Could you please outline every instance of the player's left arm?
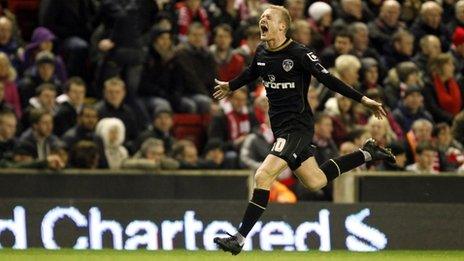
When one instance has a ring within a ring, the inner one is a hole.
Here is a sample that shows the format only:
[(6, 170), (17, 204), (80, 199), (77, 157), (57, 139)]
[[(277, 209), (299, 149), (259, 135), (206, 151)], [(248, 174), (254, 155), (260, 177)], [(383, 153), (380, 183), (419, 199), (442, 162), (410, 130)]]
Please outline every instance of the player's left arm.
[(305, 68), (321, 83), (328, 88), (333, 91), (341, 94), (346, 97), (350, 98), (362, 104), (372, 110), (375, 116), (380, 119), (382, 116), (386, 116), (386, 113), (381, 103), (378, 102), (369, 98), (331, 74), (327, 69), (322, 66), (320, 62), (318, 57), (313, 52), (309, 51), (303, 55), (303, 59), (302, 63)]

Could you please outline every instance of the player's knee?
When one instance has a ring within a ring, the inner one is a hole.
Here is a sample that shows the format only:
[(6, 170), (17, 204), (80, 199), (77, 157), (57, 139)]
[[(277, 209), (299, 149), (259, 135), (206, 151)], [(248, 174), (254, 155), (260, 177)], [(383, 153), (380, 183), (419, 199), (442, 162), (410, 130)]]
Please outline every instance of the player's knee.
[(307, 188), (311, 191), (317, 191), (321, 189), (327, 185), (327, 178), (326, 178), (324, 173), (320, 169), (315, 171), (317, 171), (318, 172), (313, 174), (311, 180), (305, 184)]
[(263, 168), (259, 168), (256, 172), (254, 177), (255, 183), (255, 187), (258, 188), (265, 189), (269, 189), (272, 182), (272, 177), (271, 172)]

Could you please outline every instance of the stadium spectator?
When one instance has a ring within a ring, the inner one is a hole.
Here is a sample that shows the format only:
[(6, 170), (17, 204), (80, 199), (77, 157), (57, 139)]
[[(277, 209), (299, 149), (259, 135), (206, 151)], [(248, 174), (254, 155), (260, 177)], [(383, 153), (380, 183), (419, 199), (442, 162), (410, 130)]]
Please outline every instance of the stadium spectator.
[(405, 27), (404, 23), (399, 20), (401, 9), (400, 4), (395, 0), (386, 0), (388, 1), (383, 1), (380, 10), (378, 17), (374, 21), (369, 22), (368, 26), (369, 32), (369, 36), (372, 47), (376, 49), (379, 53), (384, 53), (388, 48), (388, 44), (392, 36), (400, 29)]
[(44, 110), (54, 116), (56, 109), (56, 92), (57, 94), (56, 88), (53, 84), (45, 83), (39, 86), (36, 90), (36, 96), (31, 98), (29, 101), (29, 106), (25, 109), (24, 114), (21, 120), (21, 125), (22, 131), (29, 127), (29, 118), (32, 111), (36, 109)]
[(66, 1), (54, 0), (46, 0), (40, 2), (39, 19), (39, 24), (51, 30), (57, 37), (58, 44), (64, 55), (68, 72), (70, 76), (80, 76), (82, 77), (89, 76), (85, 65), (87, 61), (90, 37), (94, 28), (94, 18), (97, 12), (95, 2), (91, 0), (70, 0)]
[(312, 31), (311, 27), (308, 26), (308, 22), (302, 19), (298, 20), (294, 20), (290, 29), (291, 33), (291, 38), (295, 41), (300, 43), (308, 47), (312, 46), (311, 42), (312, 40)]
[(321, 103), (319, 99), (320, 90), (315, 88), (309, 88), (307, 96), (308, 102), (311, 108), (313, 113), (315, 113), (318, 111), (320, 111), (320, 107)]
[(320, 36), (315, 38), (313, 42), (313, 46), (318, 53), (322, 51), (324, 47), (332, 44), (333, 36), (331, 30), (331, 26), (333, 21), (332, 14), (332, 7), (328, 4), (322, 1), (318, 1), (311, 4), (308, 9), (309, 21), (311, 28), (316, 32), (315, 36)]
[(170, 29), (158, 24), (151, 30), (151, 41), (150, 41), (148, 54), (144, 63), (144, 66), (138, 91), (140, 96), (145, 102), (148, 111), (153, 111), (160, 106), (168, 108), (172, 110), (172, 105), (177, 106), (179, 102), (176, 102), (177, 98), (171, 91), (174, 74), (172, 60), (174, 53), (174, 42), (173, 42), (171, 29)]
[(440, 41), (436, 36), (432, 35), (427, 35), (420, 39), (419, 45), (421, 50), (413, 57), (412, 61), (416, 64), (423, 74), (427, 75), (428, 70), (428, 66), (432, 59), (433, 59), (442, 53), (442, 49)]
[(361, 68), (361, 64), (359, 60), (356, 56), (348, 54), (344, 54), (339, 56), (335, 61), (335, 72), (340, 79), (349, 85), (357, 89), (360, 89), (359, 78), (359, 71)]
[(332, 133), (332, 137), (336, 144), (338, 145), (347, 140), (348, 133), (355, 129), (359, 125), (362, 123), (365, 124), (365, 119), (360, 119), (355, 110), (352, 100), (336, 93), (335, 97), (328, 100), (325, 105), (325, 112), (331, 116), (333, 127)]
[(362, 59), (361, 60), (360, 78), (361, 90), (366, 91), (370, 89), (374, 89), (378, 90), (379, 94), (383, 96), (384, 89), (383, 87), (379, 85), (379, 64), (377, 60), (371, 57), (367, 57)]
[(156, 170), (167, 169), (169, 170), (178, 169), (180, 165), (179, 162), (171, 158), (167, 157), (165, 152), (164, 147), (163, 141), (158, 139), (152, 138), (147, 138), (143, 143), (139, 151), (137, 151), (133, 157), (128, 159), (124, 160), (122, 168), (129, 169), (137, 169)]
[(366, 124), (367, 129), (370, 133), (371, 137), (375, 139), (378, 144), (384, 147), (386, 147), (388, 144), (397, 139), (396, 135), (393, 131), (388, 121), (385, 117), (381, 119), (376, 118), (375, 116), (371, 116), (368, 121), (367, 126)]
[[(458, 27), (454, 32), (452, 39), (453, 44), (451, 48), (451, 53), (453, 56), (455, 62), (457, 78), (460, 79), (460, 83), (464, 83), (463, 78), (464, 80), (464, 26), (462, 27)], [(464, 6), (464, 2), (463, 0), (463, 4)], [(464, 14), (464, 9), (463, 12)]]
[(423, 142), (419, 144), (418, 144), (415, 150), (417, 157), (415, 163), (407, 166), (405, 170), (411, 171), (417, 174), (438, 174), (438, 172), (434, 167), (435, 154), (437, 153), (435, 148), (428, 142)]
[(460, 0), (456, 2), (454, 6), (454, 14), (451, 15), (454, 16), (449, 18), (452, 18), (450, 22), (448, 23), (447, 28), (449, 33), (451, 34), (459, 27), (464, 28), (464, 1), (462, 0)]
[(91, 141), (87, 140), (81, 140), (75, 144), (72, 148), (70, 155), (70, 160), (69, 164), (70, 168), (85, 169), (97, 169), (100, 157), (99, 150), (96, 144)]
[(22, 62), (20, 58), (24, 51), (21, 45), (22, 44), (20, 40), (16, 39), (13, 34), (13, 28), (14, 26), (12, 20), (4, 16), (0, 16), (0, 51), (6, 54), (9, 59), (16, 70), (17, 71), (21, 72), (22, 66)]
[(236, 160), (238, 157), (238, 152), (245, 138), (258, 123), (254, 113), (250, 112), (247, 106), (247, 92), (245, 89), (241, 89), (231, 94), (229, 98), (231, 109), (227, 109), (217, 115), (213, 116), (208, 132), (208, 137), (211, 139), (215, 138), (224, 142), (227, 160)]
[(352, 142), (356, 147), (357, 148), (362, 148), (363, 144), (370, 138), (372, 138), (370, 132), (366, 129), (368, 128), (361, 127), (351, 131), (348, 135), (348, 141)]
[(125, 135), (126, 129), (123, 122), (117, 118), (102, 118), (97, 124), (96, 129), (96, 133), (103, 141), (104, 151), (104, 155), (110, 169), (120, 169), (125, 159), (129, 157), (127, 149), (122, 145), (125, 139)]
[(334, 43), (323, 50), (320, 56), (320, 59), (323, 66), (327, 68), (331, 68), (335, 66), (335, 62), (338, 57), (342, 55), (350, 54), (354, 54), (353, 35), (347, 30), (342, 30), (337, 33), (334, 38)]
[(355, 22), (362, 22), (367, 23), (370, 19), (370, 17), (366, 17), (369, 15), (363, 10), (363, 4), (361, 0), (341, 0), (339, 8), (334, 9), (339, 12), (338, 17), (334, 22), (332, 26), (332, 29), (336, 35), (340, 31), (347, 26)]
[(139, 130), (135, 115), (133, 110), (123, 102), (126, 95), (126, 84), (119, 78), (115, 77), (109, 79), (105, 81), (104, 85), (103, 96), (103, 100), (99, 102), (95, 105), (97, 109), (98, 113), (100, 119), (107, 118), (112, 118), (112, 117), (120, 119), (124, 124), (127, 130), (126, 138), (130, 141), (136, 138)]
[(46, 159), (56, 147), (62, 146), (61, 142), (57, 136), (53, 135), (53, 119), (51, 113), (47, 111), (37, 109), (30, 112), (30, 123), (31, 127), (24, 132), (22, 134), (19, 139), (19, 144), (24, 144), (28, 148), (32, 158), (42, 160)]
[(237, 9), (239, 14), (239, 20), (244, 21), (254, 17), (258, 17), (260, 14), (262, 10), (260, 9), (261, 5), (268, 2), (267, 0), (236, 0), (235, 3)]
[(300, 19), (305, 19), (305, 1), (303, 0), (285, 0), (284, 2), (284, 6), (289, 12), (292, 21), (296, 21)]
[(315, 115), (315, 120), (314, 118), (315, 123), (314, 130), (313, 143), (317, 148), (315, 155), (317, 162), (324, 162), (329, 159), (334, 157), (338, 157), (339, 155), (338, 147), (337, 146), (332, 138), (333, 125), (331, 117), (327, 114), (321, 113)]
[(404, 97), (406, 91), (409, 87), (416, 86), (422, 86), (422, 83), (420, 79), (420, 72), (418, 67), (412, 62), (402, 62), (393, 69), (389, 71), (389, 75), (385, 80), (385, 92), (386, 104), (393, 110), (399, 106), (400, 102), (400, 98)]
[(244, 59), (240, 54), (234, 53), (231, 46), (232, 42), (232, 29), (228, 24), (222, 24), (217, 26), (214, 30), (214, 44), (209, 47), (210, 52), (213, 54), (215, 60), (216, 66), (218, 69), (217, 78), (224, 81), (229, 81), (236, 77), (244, 68), (245, 63)]
[(221, 140), (217, 139), (209, 139), (205, 146), (203, 156), (204, 154), (205, 164), (204, 168), (211, 169), (236, 169), (237, 167), (236, 162), (229, 162), (225, 160), (224, 144)]
[[(423, 142), (427, 142), (431, 144), (433, 143), (432, 130), (433, 132), (433, 126), (431, 122), (427, 120), (423, 119), (419, 119), (414, 122), (410, 131), (406, 135), (406, 149), (407, 163), (412, 164), (418, 160), (418, 156), (416, 152), (417, 145)], [(434, 163), (433, 166), (434, 170), (439, 171), (440, 169), (440, 164), (439, 157), (438, 153), (435, 153)]]
[(62, 103), (58, 105), (58, 107), (54, 116), (54, 133), (58, 136), (63, 135), (67, 130), (71, 128), (76, 124), (77, 120), (77, 116), (82, 109), (84, 101), (86, 94), (86, 84), (81, 78), (77, 77), (72, 77), (66, 82), (65, 89), (67, 100)]
[(2, 110), (4, 111), (0, 111), (0, 159), (6, 159), (11, 160), (13, 156), (13, 150), (16, 144), (16, 140), (15, 135), (17, 127), (17, 120), (14, 113), (10, 111), (6, 111)]
[(151, 125), (144, 131), (140, 134), (134, 143), (134, 151), (139, 150), (143, 142), (149, 138), (155, 138), (163, 141), (164, 147), (164, 151), (169, 155), (171, 154), (173, 146), (175, 139), (172, 134), (173, 122), (173, 113), (170, 109), (162, 108), (163, 107), (155, 109), (153, 120)]
[(214, 79), (216, 75), (215, 61), (213, 56), (208, 50), (206, 44), (206, 30), (200, 23), (196, 22), (189, 25), (188, 40), (186, 43), (180, 45), (174, 56), (174, 69), (177, 74), (175, 78), (175, 93), (176, 97), (181, 97), (181, 103), (178, 109), (182, 112), (199, 113), (206, 113), (210, 112), (211, 100), (209, 96), (214, 86)]
[(0, 85), (0, 111), (9, 111), (14, 112), (14, 111), (13, 107), (9, 104), (5, 102), (4, 97), (4, 86), (1, 82)]
[(349, 30), (350, 30), (353, 36), (353, 53), (360, 59), (369, 57), (373, 58), (377, 61), (381, 60), (380, 54), (374, 49), (370, 47), (369, 42), (369, 30), (366, 24), (361, 22), (354, 22), (349, 26)]
[(203, 159), (199, 157), (197, 149), (192, 141), (183, 139), (185, 140), (180, 140), (175, 143), (173, 147), (173, 157), (180, 162), (180, 169), (203, 169), (206, 165)]
[(3, 86), (3, 90), (2, 92), (3, 96), (3, 100), (8, 104), (12, 106), (14, 110), (17, 117), (20, 118), (22, 113), (20, 99), (16, 83), (17, 77), (17, 73), (15, 69), (12, 65), (6, 53), (0, 52), (0, 82)]
[(452, 131), (454, 139), (455, 139), (462, 144), (464, 144), (464, 111), (462, 111), (454, 117), (452, 127)]
[(95, 108), (87, 105), (83, 105), (77, 116), (77, 121), (75, 125), (64, 133), (61, 139), (66, 143), (68, 148), (72, 148), (76, 143), (82, 140), (96, 141), (95, 128), (98, 121), (98, 113)]
[(436, 147), (440, 157), (440, 161), (441, 171), (456, 171), (464, 162), (464, 149), (463, 145), (453, 138), (450, 126), (446, 123), (438, 123), (434, 128), (432, 135), (435, 139), (436, 143)]
[(429, 65), (431, 77), (431, 81), (426, 86), (424, 90), (424, 96), (426, 107), (431, 113), (436, 123), (443, 122), (451, 123), (454, 116), (456, 116), (464, 107), (464, 86), (460, 86), (457, 82), (454, 75), (455, 71), (454, 61), (450, 54), (441, 54), (431, 60)]
[(411, 61), (414, 53), (414, 42), (415, 36), (406, 30), (398, 30), (387, 43), (389, 43), (388, 47), (382, 53), (382, 62), (386, 67), (388, 69), (395, 67), (398, 64), (404, 62)]
[(21, 107), (24, 108), (29, 104), (29, 99), (33, 97), (36, 93), (37, 87), (44, 83), (48, 83), (52, 84), (56, 87), (58, 91), (61, 91), (61, 86), (62, 82), (58, 78), (55, 72), (55, 57), (52, 53), (47, 51), (43, 51), (38, 54), (35, 61), (35, 65), (27, 69), (24, 74), (24, 77), (19, 81), (18, 86), (21, 102)]
[(54, 44), (53, 42), (57, 37), (48, 29), (44, 27), (39, 27), (34, 30), (31, 41), (26, 47), (24, 54), (23, 60), (25, 69), (32, 66), (38, 58), (38, 54), (45, 51), (49, 52), (54, 54), (54, 59), (55, 71), (56, 75), (61, 82), (65, 82), (67, 79), (67, 72), (62, 57), (54, 53)]
[(404, 132), (408, 132), (412, 126), (413, 122), (419, 119), (425, 119), (433, 123), (432, 115), (425, 109), (424, 105), (424, 101), (422, 93), (422, 89), (418, 86), (413, 85), (408, 87), (404, 93), (404, 96), (401, 100), (400, 104), (393, 112), (393, 116), (400, 125)]
[(203, 1), (203, 5), (207, 11), (209, 19), (211, 23), (211, 28), (215, 28), (218, 24), (228, 24), (233, 28), (237, 28), (240, 22), (239, 17), (238, 11), (235, 5), (235, 0), (226, 0), (222, 1), (208, 0), (207, 1)]
[(450, 45), (449, 34), (445, 25), (441, 23), (442, 19), (443, 9), (440, 4), (434, 1), (427, 1), (422, 3), (419, 16), (415, 20), (411, 27), (411, 32), (415, 35), (416, 39), (416, 48), (419, 44), (418, 40), (427, 35), (433, 35), (439, 38), (442, 46), (446, 52)]
[(178, 36), (180, 41), (183, 42), (187, 41), (188, 37), (190, 33), (190, 26), (198, 20), (200, 26), (204, 29), (206, 36), (211, 31), (211, 27), (207, 11), (201, 5), (201, 0), (185, 0), (176, 4), (177, 12), (177, 17)]

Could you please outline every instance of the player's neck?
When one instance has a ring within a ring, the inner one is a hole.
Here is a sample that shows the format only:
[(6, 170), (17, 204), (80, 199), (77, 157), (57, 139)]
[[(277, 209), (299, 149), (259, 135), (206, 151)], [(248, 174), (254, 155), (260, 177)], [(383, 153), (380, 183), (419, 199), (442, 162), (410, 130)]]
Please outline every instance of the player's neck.
[(279, 36), (281, 37), (276, 37), (276, 39), (273, 39), (266, 42), (267, 44), (267, 48), (272, 51), (280, 49), (280, 47), (286, 43), (288, 39), (284, 36)]

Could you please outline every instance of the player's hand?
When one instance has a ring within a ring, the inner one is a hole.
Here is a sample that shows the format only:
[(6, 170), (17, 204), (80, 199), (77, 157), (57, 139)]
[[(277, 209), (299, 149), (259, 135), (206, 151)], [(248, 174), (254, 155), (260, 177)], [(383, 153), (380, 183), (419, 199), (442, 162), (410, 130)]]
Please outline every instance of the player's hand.
[(364, 95), (361, 101), (361, 102), (363, 105), (371, 110), (376, 118), (378, 119), (382, 119), (382, 117), (387, 116), (387, 115), (383, 107), (382, 108), (382, 104), (365, 96)]
[(220, 81), (216, 79), (215, 78), (215, 83), (217, 84), (214, 88), (214, 90), (213, 97), (218, 100), (220, 100), (228, 96), (231, 92), (229, 88), (229, 84), (228, 82)]

